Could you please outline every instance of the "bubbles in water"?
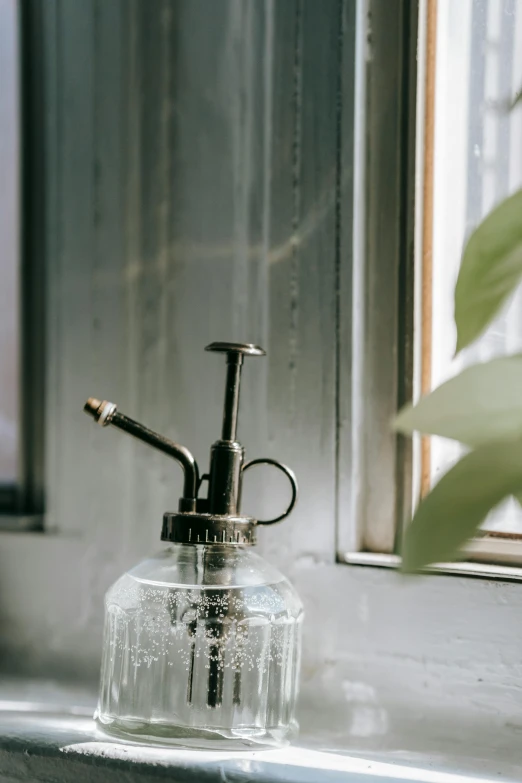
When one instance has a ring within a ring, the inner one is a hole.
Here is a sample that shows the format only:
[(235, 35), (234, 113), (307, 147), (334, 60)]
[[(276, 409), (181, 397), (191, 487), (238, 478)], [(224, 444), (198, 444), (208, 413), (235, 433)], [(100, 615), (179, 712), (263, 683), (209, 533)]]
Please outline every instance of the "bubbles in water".
[(101, 720), (137, 721), (143, 724), (156, 723), (167, 726), (175, 721), (182, 725), (206, 727), (252, 728), (281, 727), (292, 721), (296, 690), (301, 609), (292, 613), (287, 606), (284, 583), (251, 587), (222, 589), (157, 586), (135, 580), (127, 575), (108, 593), (105, 634), (105, 648), (108, 652), (103, 661), (100, 706)]

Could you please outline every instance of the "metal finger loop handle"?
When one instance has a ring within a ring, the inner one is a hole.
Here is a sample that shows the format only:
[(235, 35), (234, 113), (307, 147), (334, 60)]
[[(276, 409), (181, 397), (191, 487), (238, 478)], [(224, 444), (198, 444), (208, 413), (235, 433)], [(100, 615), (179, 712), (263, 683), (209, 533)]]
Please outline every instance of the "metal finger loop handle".
[(282, 514), (275, 518), (270, 520), (257, 520), (257, 523), (263, 525), (268, 525), (273, 524), (282, 520), (290, 514), (294, 507), (297, 499), (298, 489), (298, 485), (296, 477), (293, 471), (287, 466), (271, 458), (259, 458), (250, 461), (244, 464), (242, 470), (244, 472), (249, 468), (255, 465), (264, 464), (274, 466), (285, 474), (289, 480), (291, 486), (292, 496), (289, 504), (287, 508)]

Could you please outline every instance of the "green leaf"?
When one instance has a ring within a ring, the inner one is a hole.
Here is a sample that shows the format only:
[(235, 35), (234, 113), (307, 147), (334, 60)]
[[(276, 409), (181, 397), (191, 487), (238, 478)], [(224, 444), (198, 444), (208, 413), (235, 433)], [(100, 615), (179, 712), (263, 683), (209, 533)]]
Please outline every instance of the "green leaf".
[(520, 90), (515, 96), (511, 102), (509, 109), (509, 110), (513, 110), (518, 104), (522, 102), (522, 90)]
[(506, 496), (522, 493), (522, 440), (485, 444), (468, 454), (445, 474), (431, 492), (421, 503), (405, 535), (402, 555), (404, 572), (414, 572), (432, 563), (453, 559), (463, 544), (473, 536), (491, 509), (498, 505)]
[(517, 192), (504, 201), (491, 212), (471, 235), (465, 248), (455, 291), (455, 319), (457, 327), (457, 353), (476, 339), (490, 323), (508, 297), (516, 287), (522, 276), (522, 190)]
[(416, 406), (408, 405), (400, 411), (393, 424), (395, 430), (409, 435), (416, 430), (424, 434), (435, 434), (456, 440), (473, 447), (491, 440), (512, 439), (522, 436), (522, 355), (499, 358), (467, 368), (459, 375), (451, 379), (420, 400)]

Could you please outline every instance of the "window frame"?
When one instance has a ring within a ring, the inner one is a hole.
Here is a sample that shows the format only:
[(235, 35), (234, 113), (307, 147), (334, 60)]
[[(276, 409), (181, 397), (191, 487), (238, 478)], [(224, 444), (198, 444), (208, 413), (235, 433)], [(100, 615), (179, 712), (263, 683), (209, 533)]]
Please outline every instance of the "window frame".
[[(429, 491), (429, 438), (414, 437), (410, 440), (391, 434), (389, 424), (396, 410), (409, 400), (429, 392), (431, 385), (431, 280), (432, 272), (435, 103), (435, 73), (437, 42), (437, 0), (423, 0), (418, 4), (403, 3), (402, 36), (392, 36), (394, 45), (387, 50), (377, 42), (388, 33), (392, 23), (383, 4), (359, 1), (356, 24), (356, 62), (366, 62), (366, 69), (357, 71), (354, 101), (354, 136), (345, 133), (347, 155), (354, 148), (352, 191), (353, 234), (346, 237), (345, 255), (352, 260), (342, 266), (341, 287), (339, 461), (337, 558), (340, 563), (397, 567), (400, 538), (418, 497)], [(522, 570), (512, 566), (522, 565), (522, 537), (484, 532), (464, 547), (462, 562), (439, 565), (431, 570), (476, 576), (522, 579)], [(388, 94), (397, 92), (396, 111), (385, 125), (377, 112)], [(370, 363), (376, 346), (394, 358), (381, 376)], [(392, 173), (388, 178), (375, 171), (374, 160), (392, 160)], [(392, 241), (385, 246), (372, 241), (380, 227), (381, 232), (391, 231)], [(381, 483), (375, 504), (367, 489), (375, 473)], [(400, 283), (394, 290), (383, 271), (392, 268)], [(417, 107), (401, 125), (401, 107)], [(382, 217), (379, 210), (381, 203), (394, 204)], [(372, 56), (365, 54), (371, 38)], [(393, 122), (398, 133), (388, 132)]]
[(45, 206), (43, 194), (44, 161), (38, 124), (34, 121), (43, 101), (43, 86), (41, 74), (33, 64), (41, 54), (41, 39), (36, 33), (37, 4), (17, 1), (19, 110), (18, 119), (21, 139), (19, 173), (20, 223), (19, 354), (20, 396), (18, 477), (15, 485), (0, 493), (0, 531), (35, 531), (43, 529), (44, 491), (45, 322), (44, 234)]
[[(416, 94), (418, 3), (402, 0), (399, 15), (394, 6), (373, 0), (357, 3), (355, 62), (366, 64), (357, 70), (353, 117), (346, 116), (345, 155), (353, 158), (352, 194), (349, 203), (353, 210), (353, 231), (344, 231), (340, 286), (341, 313), (339, 341), (340, 345), (338, 444), (338, 514), (337, 555), (339, 562), (358, 562), (357, 555), (362, 552), (395, 553), (397, 535), (411, 512), (412, 445), (408, 440), (394, 435), (389, 426), (396, 409), (413, 396), (413, 326)], [(350, 121), (355, 129), (351, 137), (348, 128)], [(382, 203), (390, 206), (383, 214)], [(342, 226), (351, 225), (347, 217)]]

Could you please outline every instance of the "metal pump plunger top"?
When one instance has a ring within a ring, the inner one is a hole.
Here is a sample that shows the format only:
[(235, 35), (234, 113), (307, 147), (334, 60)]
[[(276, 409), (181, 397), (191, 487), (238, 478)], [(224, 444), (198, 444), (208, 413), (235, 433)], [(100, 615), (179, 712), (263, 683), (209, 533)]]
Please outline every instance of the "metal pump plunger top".
[[(90, 397), (83, 408), (102, 426), (111, 425), (123, 430), (177, 460), (184, 471), (183, 496), (179, 499), (178, 512), (165, 512), (161, 540), (190, 544), (204, 543), (255, 544), (255, 524), (271, 524), (281, 520), (291, 513), (297, 498), (297, 483), (295, 475), (288, 467), (277, 461), (267, 458), (255, 459), (245, 464), (243, 446), (236, 440), (241, 373), (244, 356), (264, 356), (266, 351), (253, 344), (214, 342), (205, 350), (225, 353), (227, 357), (227, 371), (222, 431), (221, 438), (211, 446), (209, 473), (200, 477), (197, 463), (188, 449), (156, 433), (117, 411), (117, 405)], [(242, 514), (240, 509), (243, 472), (256, 464), (266, 464), (274, 466), (286, 474), (290, 482), (292, 494), (290, 502), (284, 513), (272, 520), (258, 520)], [(207, 499), (198, 497), (203, 480), (209, 481)]]

